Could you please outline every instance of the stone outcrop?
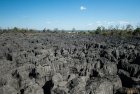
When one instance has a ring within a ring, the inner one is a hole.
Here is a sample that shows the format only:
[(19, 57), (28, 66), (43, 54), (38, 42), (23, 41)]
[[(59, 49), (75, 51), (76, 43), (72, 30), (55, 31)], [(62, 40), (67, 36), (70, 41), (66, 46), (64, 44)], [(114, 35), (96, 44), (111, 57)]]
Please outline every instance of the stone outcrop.
[(140, 41), (136, 39), (132, 38), (123, 38), (114, 36), (110, 37), (109, 36), (93, 35), (73, 33), (66, 33), (60, 32), (55, 33), (47, 32), (45, 33), (31, 33), (33, 34), (27, 33), (26, 35), (22, 35), (22, 33), (4, 33), (0, 35), (0, 94), (120, 94), (120, 92), (125, 92), (129, 88), (140, 88)]

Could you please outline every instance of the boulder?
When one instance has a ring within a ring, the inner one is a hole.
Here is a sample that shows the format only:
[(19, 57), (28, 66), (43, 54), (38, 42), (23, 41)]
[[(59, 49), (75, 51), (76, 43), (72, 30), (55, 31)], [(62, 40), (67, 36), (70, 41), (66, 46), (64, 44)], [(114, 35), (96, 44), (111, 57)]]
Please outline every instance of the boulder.
[(90, 80), (88, 80), (88, 81), (85, 88), (86, 88), (86, 92), (89, 94), (113, 94), (113, 85), (110, 81), (105, 78), (100, 78), (96, 77), (98, 78), (94, 78)]

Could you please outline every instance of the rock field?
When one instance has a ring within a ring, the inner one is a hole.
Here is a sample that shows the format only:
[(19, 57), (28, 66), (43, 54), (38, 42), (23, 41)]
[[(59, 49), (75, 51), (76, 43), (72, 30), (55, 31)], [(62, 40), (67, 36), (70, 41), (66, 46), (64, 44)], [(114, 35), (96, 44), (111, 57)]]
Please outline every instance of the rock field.
[(0, 34), (0, 94), (122, 94), (126, 93), (128, 89), (133, 88), (139, 91), (140, 85), (140, 38), (133, 38), (135, 37), (126, 38), (114, 36), (92, 35), (87, 34), (69, 33), (59, 33), (43, 32), (41, 33), (6, 33)]

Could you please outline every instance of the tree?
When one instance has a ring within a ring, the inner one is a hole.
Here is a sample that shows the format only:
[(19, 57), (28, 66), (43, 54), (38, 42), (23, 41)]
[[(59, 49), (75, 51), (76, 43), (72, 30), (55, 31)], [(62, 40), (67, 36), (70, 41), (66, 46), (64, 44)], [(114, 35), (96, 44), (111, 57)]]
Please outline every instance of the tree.
[(14, 32), (18, 32), (20, 30), (16, 27), (14, 27), (13, 30)]
[(72, 32), (75, 32), (77, 30), (74, 28), (72, 28)]
[(101, 26), (98, 26), (96, 30), (95, 29), (95, 34), (100, 34), (102, 31)]
[(133, 35), (140, 35), (140, 28), (138, 27), (134, 30)]
[(46, 28), (45, 29), (44, 27), (43, 32), (46, 32)]
[(50, 32), (52, 30), (48, 29), (47, 28), (47, 32)]
[(133, 26), (129, 24), (127, 25), (126, 26), (126, 31), (128, 32), (132, 32), (133, 30)]
[(54, 32), (58, 32), (58, 28), (54, 28)]
[(0, 32), (2, 32), (1, 26), (0, 28)]
[(119, 27), (121, 26), (117, 25), (115, 27), (116, 32), (117, 31), (119, 31)]

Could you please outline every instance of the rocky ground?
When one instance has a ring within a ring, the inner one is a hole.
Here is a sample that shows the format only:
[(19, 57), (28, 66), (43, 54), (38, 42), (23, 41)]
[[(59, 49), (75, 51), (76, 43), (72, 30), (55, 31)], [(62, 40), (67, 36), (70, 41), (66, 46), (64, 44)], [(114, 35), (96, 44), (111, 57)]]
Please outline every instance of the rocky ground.
[(132, 92), (139, 91), (140, 85), (140, 38), (122, 38), (114, 36), (91, 35), (87, 34), (67, 33), (51, 33), (47, 32), (45, 33), (4, 33), (0, 35), (0, 94), (120, 94), (125, 93), (132, 89)]

